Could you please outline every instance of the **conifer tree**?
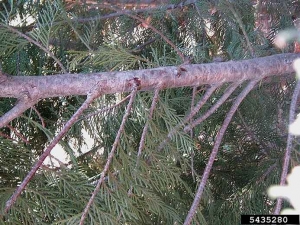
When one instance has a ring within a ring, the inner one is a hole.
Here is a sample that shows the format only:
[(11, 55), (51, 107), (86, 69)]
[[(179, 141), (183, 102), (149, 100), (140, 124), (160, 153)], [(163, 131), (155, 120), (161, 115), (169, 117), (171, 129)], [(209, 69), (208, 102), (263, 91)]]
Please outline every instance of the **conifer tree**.
[[(188, 0), (184, 1), (148, 0), (79, 1), (61, 0), (47, 1), (9, 0), (1, 2), (0, 13), (0, 224), (225, 224), (239, 224), (241, 214), (272, 214), (281, 208), (282, 200), (275, 202), (265, 193), (271, 184), (284, 184), (289, 166), (298, 165), (298, 150), (287, 128), (294, 119), (296, 111), (300, 86), (296, 81), (292, 63), (299, 55), (292, 43), (285, 43), (284, 48), (275, 47), (277, 32), (294, 26), (298, 20), (297, 1), (236, 0)], [(51, 150), (59, 144), (68, 156), (68, 161), (64, 162), (51, 154)], [(288, 34), (288, 38), (300, 37), (294, 27)], [(89, 144), (83, 132), (88, 133), (94, 143)], [(46, 157), (50, 158), (50, 165), (44, 163)]]

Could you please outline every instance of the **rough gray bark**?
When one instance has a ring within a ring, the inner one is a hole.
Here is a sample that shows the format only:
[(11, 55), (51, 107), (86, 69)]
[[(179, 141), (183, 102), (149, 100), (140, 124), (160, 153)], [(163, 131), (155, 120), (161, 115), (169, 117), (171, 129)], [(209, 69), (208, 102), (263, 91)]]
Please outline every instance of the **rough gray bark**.
[[(165, 67), (161, 67), (153, 69), (140, 70), (121, 72), (102, 72), (86, 74), (65, 74), (46, 76), (9, 76), (8, 79), (0, 83), (0, 97), (11, 97), (20, 99), (15, 107), (0, 118), (0, 127), (4, 126), (34, 104), (40, 99), (52, 97), (75, 95), (86, 95), (90, 92), (100, 90), (103, 94), (107, 94), (131, 91), (133, 86), (137, 83), (140, 91), (153, 90), (159, 86), (161, 88), (169, 88), (189, 86), (194, 86), (206, 84), (213, 84), (267, 77), (268, 76), (281, 75), (294, 72), (292, 63), (300, 54), (288, 53), (246, 60), (217, 63), (197, 64)], [(16, 110), (18, 108), (23, 110)]]

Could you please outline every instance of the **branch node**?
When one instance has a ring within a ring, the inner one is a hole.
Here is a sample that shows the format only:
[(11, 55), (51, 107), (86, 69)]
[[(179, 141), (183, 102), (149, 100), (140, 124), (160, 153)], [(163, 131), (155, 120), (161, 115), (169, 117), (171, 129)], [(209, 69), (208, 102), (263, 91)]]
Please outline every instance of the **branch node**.
[(31, 95), (30, 97), (29, 91), (21, 91), (20, 94), (21, 97), (19, 98), (26, 101), (31, 100)]

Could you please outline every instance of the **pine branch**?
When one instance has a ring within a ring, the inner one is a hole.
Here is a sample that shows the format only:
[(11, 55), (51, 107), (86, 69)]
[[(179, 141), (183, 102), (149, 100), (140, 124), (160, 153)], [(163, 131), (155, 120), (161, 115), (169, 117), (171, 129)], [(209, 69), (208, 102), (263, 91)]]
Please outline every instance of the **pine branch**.
[(216, 63), (195, 64), (183, 66), (185, 70), (178, 78), (178, 67), (174, 66), (162, 67), (151, 69), (135, 70), (129, 71), (101, 72), (85, 74), (86, 73), (70, 74), (63, 74), (47, 76), (11, 76), (5, 81), (0, 84), (0, 97), (7, 97), (18, 98), (20, 95), (18, 91), (25, 87), (30, 94), (34, 91), (39, 98), (58, 97), (72, 95), (86, 95), (93, 86), (98, 82), (103, 84), (105, 94), (124, 92), (130, 92), (132, 79), (139, 79), (141, 83), (140, 91), (154, 90), (161, 84), (163, 88), (169, 88), (221, 83), (230, 82), (235, 82), (238, 80), (247, 80), (272, 76), (289, 74), (294, 72), (292, 63), (300, 54), (287, 53), (245, 60)]
[(190, 225), (194, 216), (197, 211), (201, 198), (211, 170), (214, 162), (217, 155), (220, 144), (229, 124), (231, 121), (234, 114), (243, 100), (254, 87), (258, 81), (259, 80), (252, 80), (254, 81), (250, 81), (246, 88), (242, 91), (234, 102), (231, 108), (228, 112), (222, 126), (219, 131), (216, 137), (216, 140), (209, 159), (204, 171), (203, 174), (201, 181), (199, 184), (193, 203), (185, 220), (184, 225)]
[(114, 142), (103, 170), (95, 188), (82, 214), (79, 225), (84, 225), (84, 221), (92, 204), (93, 203), (96, 196), (100, 189), (101, 185), (102, 184), (109, 169), (111, 163), (114, 156), (115, 151), (117, 148), (120, 141), (121, 135), (124, 130), (125, 124), (132, 108), (133, 103), (138, 89), (139, 84), (135, 83), (133, 87), (133, 89), (130, 96), (130, 99), (125, 112), (120, 126)]
[[(290, 161), (292, 149), (294, 136), (290, 132), (288, 135), (286, 149), (284, 159), (284, 164), (283, 162), (281, 177), (280, 182), (280, 186), (284, 186), (285, 184), (288, 172)], [(297, 100), (300, 92), (300, 81), (298, 81), (293, 94), (290, 108), (289, 117), (289, 124), (291, 124), (294, 122), (295, 118), (295, 113), (297, 104)], [(282, 198), (278, 198), (276, 204), (274, 211), (275, 216), (276, 215), (279, 214), (282, 206), (283, 200)]]
[[(25, 92), (33, 99), (42, 99), (52, 97), (58, 97), (72, 95), (86, 95), (96, 83), (101, 83), (102, 93), (107, 94), (125, 92), (129, 92), (132, 87), (132, 81), (137, 80), (140, 82), (139, 91), (155, 90), (160, 84), (162, 88), (167, 88), (191, 86), (195, 86), (205, 84), (222, 84), (226, 82), (235, 82), (237, 79), (242, 81), (271, 76), (288, 74), (294, 72), (292, 65), (293, 60), (300, 56), (297, 54), (289, 54), (281, 54), (270, 56), (246, 60), (217, 63), (197, 64), (180, 66), (185, 68), (178, 77), (180, 67), (161, 67), (153, 69), (138, 70), (134, 71), (109, 72), (105, 72), (85, 74), (66, 74), (47, 76), (12, 76), (0, 84), (0, 97), (10, 97), (20, 99)], [(27, 107), (24, 107), (15, 114), (0, 118), (0, 127), (2, 127), (24, 111)]]
[(65, 125), (62, 129), (55, 137), (47, 147), (36, 163), (29, 172), (15, 192), (13, 194), (10, 199), (6, 202), (4, 213), (8, 213), (8, 212), (22, 192), (26, 187), (35, 174), (38, 169), (39, 169), (46, 158), (51, 152), (51, 151), (55, 146), (63, 137), (77, 120), (84, 110), (88, 108), (91, 102), (101, 94), (101, 91), (93, 89), (91, 89), (87, 98), (83, 104), (70, 119)]

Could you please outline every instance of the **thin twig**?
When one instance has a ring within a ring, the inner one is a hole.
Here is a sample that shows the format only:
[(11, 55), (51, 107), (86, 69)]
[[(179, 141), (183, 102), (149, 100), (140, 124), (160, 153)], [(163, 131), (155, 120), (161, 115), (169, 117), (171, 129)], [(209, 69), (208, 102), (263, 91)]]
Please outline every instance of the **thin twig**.
[[(140, 158), (145, 145), (145, 141), (148, 130), (149, 125), (149, 121), (152, 120), (153, 114), (156, 106), (157, 100), (158, 102), (160, 88), (156, 88), (155, 91), (150, 108), (148, 118), (143, 129), (143, 130), (140, 141), (139, 146), (138, 152), (137, 155), (136, 163), (134, 171), (134, 178), (136, 178), (136, 173), (138, 169), (139, 164), (139, 160)], [(132, 184), (129, 190), (128, 193), (129, 197), (130, 196), (132, 192), (133, 187)]]
[[(176, 46), (171, 40), (167, 38), (164, 34), (149, 23), (143, 19), (138, 16), (132, 15), (132, 14), (125, 11), (124, 10), (124, 15), (126, 15), (141, 22), (141, 23), (146, 24), (148, 28), (149, 28), (154, 32), (161, 36), (161, 38), (173, 48), (181, 59), (183, 63), (186, 61), (186, 57), (185, 56)], [(116, 11), (120, 11), (119, 10), (112, 6), (110, 6), (104, 5), (103, 7), (110, 9), (112, 9)]]
[(191, 111), (189, 115), (187, 116), (186, 117), (183, 121), (183, 123), (186, 123), (194, 117), (198, 112), (201, 108), (207, 101), (217, 88), (221, 86), (223, 84), (215, 84), (211, 86), (206, 92), (202, 98), (196, 105), (196, 106), (192, 108), (194, 109), (191, 109)]
[(49, 157), (52, 158), (57, 161), (61, 168), (62, 167), (66, 167), (67, 165), (67, 164), (63, 162), (59, 159), (51, 154), (49, 154)]
[[(88, 151), (76, 157), (77, 160), (81, 160), (80, 159), (90, 155), (94, 153), (94, 152), (98, 150), (99, 146), (97, 146)], [(68, 167), (66, 166), (72, 165), (73, 161), (71, 160), (65, 163), (62, 162), (58, 164), (61, 164), (61, 166)], [(58, 170), (62, 167), (57, 167), (55, 168), (54, 169), (54, 170)], [(51, 155), (52, 158), (54, 158), (54, 157), (55, 156)], [(60, 159), (55, 158), (57, 161)]]
[(159, 35), (156, 36), (150, 39), (144, 43), (139, 45), (129, 52), (138, 52), (140, 51), (146, 46), (153, 43), (154, 42), (158, 39)]
[(29, 144), (29, 141), (23, 136), (25, 135), (23, 135), (13, 127), (12, 126), (8, 124), (7, 127), (16, 134), (16, 136), (20, 138), (21, 140), (27, 144)]
[(193, 217), (195, 214), (198, 208), (201, 198), (203, 192), (209, 176), (213, 163), (215, 160), (220, 145), (223, 137), (230, 122), (231, 121), (234, 114), (243, 100), (253, 88), (259, 80), (253, 80), (248, 84), (246, 88), (242, 91), (234, 102), (231, 108), (228, 112), (222, 126), (219, 131), (216, 137), (216, 140), (213, 148), (208, 162), (203, 173), (203, 175), (194, 199), (193, 203), (185, 220), (184, 225), (188, 225), (191, 224)]
[[(192, 92), (191, 108), (191, 112), (195, 104), (195, 99), (197, 91), (197, 87), (195, 86), (194, 85)], [(190, 129), (190, 135), (192, 139), (193, 137), (193, 129)], [(190, 124), (192, 121), (192, 117), (189, 122)]]
[[(294, 137), (295, 136), (290, 133), (289, 132), (287, 140), (287, 144), (285, 153), (281, 176), (280, 182), (280, 186), (286, 185), (285, 184), (288, 172), (291, 155), (292, 149), (292, 144)], [(295, 118), (295, 113), (296, 109), (297, 101), (300, 91), (300, 81), (298, 81), (296, 86), (292, 97), (290, 109), (289, 114), (289, 124), (291, 124), (294, 122)], [(274, 211), (275, 216), (276, 215), (279, 214), (282, 206), (283, 200), (282, 198), (278, 198), (276, 204)]]
[(233, 92), (242, 82), (242, 81), (235, 83), (230, 86), (225, 92), (219, 100), (203, 115), (199, 118), (195, 120), (189, 125), (187, 125), (184, 129), (185, 132), (187, 132), (191, 130), (193, 128), (198, 125), (206, 119), (216, 111), (228, 98)]
[[(59, 65), (63, 72), (63, 73), (67, 73), (67, 71), (61, 62), (53, 53), (43, 46), (41, 44), (30, 37), (21, 32), (14, 28), (10, 26), (5, 26), (8, 29), (12, 32), (17, 34), (21, 37), (22, 37), (31, 43), (35, 45), (41, 49), (46, 53)], [(0, 25), (1, 26), (3, 26), (4, 25)]]
[(154, 32), (161, 36), (162, 39), (167, 43), (175, 50), (177, 54), (181, 59), (183, 63), (186, 61), (186, 57), (176, 46), (171, 40), (167, 38), (164, 34), (149, 23), (143, 19), (139, 17), (128, 13), (126, 15), (139, 21), (142, 23), (143, 23), (147, 24), (148, 28), (149, 28)]
[(255, 52), (253, 48), (249, 39), (249, 37), (245, 29), (245, 27), (242, 21), (233, 7), (232, 3), (228, 3), (230, 4), (229, 7), (231, 11), (236, 19), (239, 25), (246, 40), (247, 45), (250, 51), (252, 57), (255, 58)]
[(260, 184), (258, 183), (263, 182), (266, 177), (276, 168), (278, 163), (276, 162), (268, 168), (264, 174), (263, 172), (263, 174), (256, 182), (256, 184)]
[(140, 141), (139, 146), (137, 157), (139, 158), (143, 149), (145, 145), (146, 134), (147, 134), (148, 129), (149, 125), (149, 121), (152, 119), (153, 115), (156, 105), (157, 102), (159, 97), (160, 88), (157, 88), (155, 91), (154, 96), (152, 100), (151, 106), (149, 112), (148, 119), (143, 129), (143, 130)]
[[(195, 176), (194, 163), (194, 149), (191, 149), (191, 171), (193, 179), (194, 180), (195, 180)], [(194, 86), (192, 92), (191, 108), (191, 112), (195, 104), (195, 99), (197, 92), (197, 86)], [(194, 134), (193, 129), (190, 129), (190, 135), (191, 139), (193, 138)], [(192, 119), (190, 119), (189, 123), (193, 122), (192, 121)]]
[(123, 131), (125, 126), (125, 124), (132, 108), (133, 103), (137, 92), (137, 87), (136, 85), (131, 93), (130, 98), (130, 99), (125, 112), (123, 116), (122, 121), (117, 134), (111, 150), (109, 154), (105, 165), (100, 177), (94, 190), (82, 214), (79, 225), (84, 225), (84, 221), (92, 204), (93, 203), (97, 193), (99, 192), (101, 185), (104, 180), (105, 176), (108, 171), (116, 149), (118, 145)]
[(43, 118), (39, 112), (34, 105), (33, 107), (32, 105), (33, 110), (35, 111), (39, 118), (42, 124), (42, 127), (45, 127), (45, 123)]
[(67, 14), (66, 16), (65, 14), (65, 18), (67, 22), (72, 29), (73, 31), (81, 41), (86, 47), (90, 52), (93, 52), (93, 50), (85, 40), (84, 42), (84, 40), (77, 30), (73, 25), (72, 21)]
[(18, 140), (12, 138), (8, 135), (3, 133), (4, 132), (0, 132), (0, 136), (7, 139), (18, 142)]
[(217, 84), (213, 85), (209, 88), (201, 99), (197, 104), (196, 106), (192, 108), (190, 113), (184, 118), (182, 122), (177, 125), (173, 128), (171, 130), (168, 134), (166, 138), (160, 144), (158, 148), (158, 151), (161, 151), (172, 137), (178, 130), (192, 119), (200, 109), (207, 101), (214, 92), (221, 84)]
[(257, 136), (256, 136), (252, 130), (250, 130), (249, 125), (248, 127), (242, 115), (241, 114), (240, 110), (237, 110), (237, 114), (241, 121), (246, 132), (258, 145), (262, 150), (263, 153), (265, 154), (269, 153), (271, 148), (269, 147), (264, 143), (266, 141), (261, 142)]
[(77, 120), (84, 110), (88, 108), (90, 104), (94, 99), (100, 95), (100, 93), (94, 90), (93, 92), (89, 93), (86, 100), (76, 112), (64, 126), (60, 132), (58, 133), (45, 150), (36, 163), (32, 168), (28, 174), (24, 179), (20, 185), (6, 203), (4, 213), (8, 213), (8, 212), (22, 192), (26, 187), (30, 180), (32, 179), (36, 172), (41, 166), (45, 159), (50, 153), (51, 151), (55, 146), (62, 138), (68, 131), (71, 127)]
[[(163, 10), (168, 11), (166, 10), (171, 10), (179, 8), (181, 8), (188, 5), (193, 4), (197, 1), (195, 0), (187, 0), (182, 2), (178, 4), (171, 4), (157, 7), (153, 7), (149, 8), (149, 7), (141, 9), (131, 10), (121, 10), (117, 12), (106, 15), (100, 16), (101, 15), (97, 16), (88, 18), (79, 18), (71, 19), (74, 21), (80, 23), (84, 23), (97, 20), (101, 20), (108, 19), (125, 15), (125, 13), (136, 13), (134, 14), (143, 13), (154, 13), (159, 10), (159, 11)], [(95, 4), (94, 7), (99, 7), (103, 6), (103, 4)]]
[(112, 110), (113, 109), (117, 107), (123, 103), (128, 99), (130, 98), (130, 95), (127, 96), (119, 101), (119, 102), (111, 106), (100, 109), (99, 109), (96, 111), (85, 116), (84, 115), (84, 119), (87, 119), (98, 114), (100, 114), (106, 111)]

